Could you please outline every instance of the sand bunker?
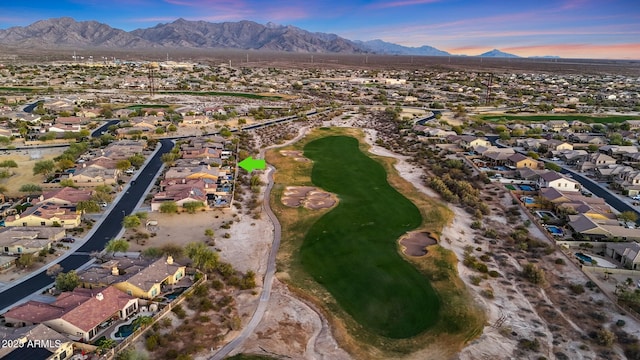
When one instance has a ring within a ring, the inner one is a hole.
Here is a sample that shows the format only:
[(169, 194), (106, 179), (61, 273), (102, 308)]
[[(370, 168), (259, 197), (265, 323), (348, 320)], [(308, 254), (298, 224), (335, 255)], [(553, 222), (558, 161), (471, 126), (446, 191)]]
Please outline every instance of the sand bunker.
[(433, 238), (426, 232), (414, 232), (409, 234), (400, 240), (400, 245), (401, 243), (403, 254), (410, 256), (422, 256), (427, 254), (426, 246), (433, 245), (437, 244), (437, 241)]
[(287, 157), (293, 157), (294, 161), (305, 162), (310, 162), (310, 159), (307, 158), (303, 156), (303, 152), (302, 151), (294, 150), (282, 150), (281, 149), (280, 154)]
[(303, 206), (311, 210), (329, 208), (336, 204), (337, 200), (332, 194), (318, 189), (314, 187), (304, 186), (289, 186), (286, 187), (281, 200), (284, 205), (291, 207), (296, 207)]

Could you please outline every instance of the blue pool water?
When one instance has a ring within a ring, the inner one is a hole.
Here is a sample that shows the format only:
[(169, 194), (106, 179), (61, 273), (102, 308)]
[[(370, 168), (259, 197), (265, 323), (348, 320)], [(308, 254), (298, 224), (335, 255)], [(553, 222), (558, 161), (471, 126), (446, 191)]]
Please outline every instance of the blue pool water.
[(588, 256), (583, 254), (583, 253), (578, 252), (574, 255), (579, 259), (586, 263), (592, 263), (592, 258)]
[(558, 218), (553, 212), (549, 211), (539, 210), (541, 211), (535, 211), (538, 217), (542, 218), (545, 216), (546, 216), (551, 219), (558, 219)]
[(523, 191), (534, 191), (534, 188), (532, 186), (526, 185), (518, 185), (519, 188)]
[(547, 230), (552, 234), (558, 236), (564, 235), (562, 229), (556, 226), (549, 225), (548, 227), (547, 225)]
[(164, 296), (168, 299), (173, 300), (175, 299), (183, 293), (186, 289), (187, 288), (183, 288), (175, 291)]
[(521, 200), (523, 203), (528, 204), (533, 204), (535, 203), (535, 199), (531, 197), (522, 197)]
[(135, 325), (132, 323), (128, 324), (126, 324), (119, 326), (115, 336), (121, 338), (125, 338), (131, 335), (139, 326), (140, 325)]

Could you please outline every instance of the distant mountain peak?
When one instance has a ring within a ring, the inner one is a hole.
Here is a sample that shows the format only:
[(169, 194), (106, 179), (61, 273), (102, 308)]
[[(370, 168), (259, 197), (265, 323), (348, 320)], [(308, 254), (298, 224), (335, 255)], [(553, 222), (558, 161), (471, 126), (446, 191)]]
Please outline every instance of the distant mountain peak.
[(450, 55), (449, 53), (426, 45), (419, 47), (409, 47), (387, 42), (380, 39), (373, 39), (375, 40), (363, 41), (354, 41), (363, 46), (369, 51), (381, 54), (400, 55), (434, 56), (446, 56)]
[(497, 49), (493, 49), (478, 56), (483, 57), (494, 57), (513, 58), (518, 58), (519, 56), (501, 51)]

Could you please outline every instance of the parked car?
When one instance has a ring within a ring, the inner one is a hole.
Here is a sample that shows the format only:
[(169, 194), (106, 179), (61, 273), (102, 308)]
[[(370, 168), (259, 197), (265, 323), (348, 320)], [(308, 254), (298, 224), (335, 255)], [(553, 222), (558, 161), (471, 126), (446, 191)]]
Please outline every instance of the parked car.
[(65, 237), (60, 240), (61, 242), (70, 243), (74, 243), (75, 241), (75, 239), (71, 237)]
[(640, 200), (640, 195), (636, 195), (631, 198), (634, 200)]
[(101, 202), (100, 205), (102, 207), (106, 207), (109, 205), (105, 202)]

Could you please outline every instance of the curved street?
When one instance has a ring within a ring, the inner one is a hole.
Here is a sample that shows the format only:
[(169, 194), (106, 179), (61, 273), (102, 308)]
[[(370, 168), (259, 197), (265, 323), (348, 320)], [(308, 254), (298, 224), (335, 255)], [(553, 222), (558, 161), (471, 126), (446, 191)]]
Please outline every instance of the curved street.
[[(173, 144), (170, 139), (164, 139), (159, 142), (160, 148), (147, 162), (137, 175), (135, 185), (130, 184), (119, 194), (119, 201), (114, 202), (101, 221), (96, 223), (87, 240), (73, 251), (60, 257), (56, 262), (66, 271), (79, 268), (91, 260), (90, 253), (103, 250), (106, 243), (113, 238), (117, 237), (122, 228), (122, 220), (125, 215), (131, 214), (152, 184), (162, 166), (161, 155), (172, 150)], [(22, 301), (27, 301), (32, 294), (41, 292), (48, 288), (54, 283), (54, 279), (46, 274), (46, 269), (42, 268), (18, 281), (8, 284), (0, 293), (0, 311), (5, 312), (9, 308)]]

